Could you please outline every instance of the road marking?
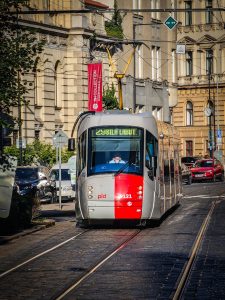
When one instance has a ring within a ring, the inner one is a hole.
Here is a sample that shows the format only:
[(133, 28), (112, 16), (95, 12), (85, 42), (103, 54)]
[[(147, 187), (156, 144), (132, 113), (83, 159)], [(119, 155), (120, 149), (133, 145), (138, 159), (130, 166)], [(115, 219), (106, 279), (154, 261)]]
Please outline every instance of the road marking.
[(218, 196), (203, 195), (198, 195), (194, 196), (185, 196), (182, 198), (186, 199), (199, 198), (203, 198), (203, 199), (207, 198), (214, 199), (224, 198), (225, 196), (224, 195)]

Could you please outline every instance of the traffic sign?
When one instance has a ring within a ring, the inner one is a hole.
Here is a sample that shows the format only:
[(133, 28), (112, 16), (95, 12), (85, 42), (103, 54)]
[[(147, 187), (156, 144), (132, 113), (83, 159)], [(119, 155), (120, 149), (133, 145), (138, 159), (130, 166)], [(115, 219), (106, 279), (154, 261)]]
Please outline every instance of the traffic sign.
[(26, 147), (26, 139), (22, 138), (18, 138), (17, 140), (16, 138), (16, 146), (18, 149), (21, 148), (25, 149)]
[(68, 136), (61, 130), (59, 130), (53, 137), (53, 145), (56, 147), (62, 147), (68, 143)]
[(170, 16), (164, 21), (164, 25), (171, 30), (178, 24), (178, 21), (171, 16)]

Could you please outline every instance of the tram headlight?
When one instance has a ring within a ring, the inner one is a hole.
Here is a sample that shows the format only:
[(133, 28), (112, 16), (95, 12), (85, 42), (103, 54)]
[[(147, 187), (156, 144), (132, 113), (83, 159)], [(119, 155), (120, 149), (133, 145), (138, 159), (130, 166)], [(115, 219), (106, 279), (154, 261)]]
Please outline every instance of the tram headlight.
[(140, 186), (139, 185), (138, 190), (143, 190), (143, 188), (144, 187)]
[(87, 187), (88, 191), (88, 199), (92, 199), (93, 197), (93, 186), (89, 186)]

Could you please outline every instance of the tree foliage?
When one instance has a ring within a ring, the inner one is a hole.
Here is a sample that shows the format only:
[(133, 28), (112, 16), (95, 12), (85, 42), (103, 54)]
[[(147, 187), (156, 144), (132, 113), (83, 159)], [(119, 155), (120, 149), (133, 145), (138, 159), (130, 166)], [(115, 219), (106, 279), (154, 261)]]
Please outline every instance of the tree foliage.
[[(30, 165), (34, 164), (38, 165), (42, 165), (46, 166), (50, 168), (54, 164), (56, 163), (56, 150), (51, 144), (43, 143), (39, 142), (41, 141), (34, 141), (33, 143), (29, 144), (28, 143), (25, 150), (24, 148), (23, 163), (25, 165)], [(15, 147), (17, 146), (10, 146), (5, 148), (5, 153), (12, 156), (17, 158), (19, 161), (19, 154), (20, 156), (19, 149)], [(75, 154), (72, 152), (70, 152), (66, 149), (62, 149), (62, 162), (67, 162), (70, 157)]]
[(107, 35), (111, 37), (115, 37), (121, 39), (123, 39), (123, 34), (122, 21), (122, 17), (118, 9), (118, 5), (116, 0), (114, 2), (114, 12), (111, 20), (105, 22), (105, 29), (107, 33)]
[[(26, 6), (27, 1), (23, 0), (0, 0), (0, 7), (0, 61), (0, 112), (9, 113), (12, 106), (18, 106), (18, 103), (25, 103), (25, 95), (27, 91), (26, 81), (23, 80), (23, 75), (30, 72), (34, 66), (36, 55), (42, 51), (43, 47), (43, 42), (38, 42), (34, 33), (26, 27), (26, 28), (21, 25), (18, 17), (20, 10)], [(12, 14), (12, 12), (17, 12), (16, 14)]]
[(113, 109), (118, 109), (119, 107), (118, 101), (115, 93), (116, 91), (114, 86), (112, 82), (111, 88), (109, 85), (105, 90), (104, 88), (103, 95), (103, 100), (104, 108), (108, 110)]

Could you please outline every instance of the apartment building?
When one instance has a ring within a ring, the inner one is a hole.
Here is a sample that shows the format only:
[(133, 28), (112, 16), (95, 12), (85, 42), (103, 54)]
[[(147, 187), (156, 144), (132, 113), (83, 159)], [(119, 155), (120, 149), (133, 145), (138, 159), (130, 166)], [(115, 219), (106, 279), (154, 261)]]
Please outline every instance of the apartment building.
[[(174, 8), (176, 1), (168, 1), (154, 0), (150, 1), (138, 0), (129, 1), (121, 0), (118, 3), (119, 8), (128, 10), (123, 16), (123, 20), (124, 40), (133, 40), (142, 43), (137, 45), (133, 59), (128, 68), (123, 83), (123, 87), (124, 105), (136, 111), (151, 111), (156, 118), (170, 123), (171, 115), (171, 110), (177, 103), (176, 56), (175, 50), (176, 46), (176, 30), (169, 30), (164, 24), (165, 20), (169, 17), (169, 13), (160, 12), (159, 9)], [(118, 64), (123, 71), (126, 63), (129, 59), (129, 55), (133, 52), (134, 45), (124, 45), (120, 60), (118, 57)], [(172, 13), (173, 17), (176, 18), (176, 13)], [(134, 10), (129, 13), (129, 10)]]
[[(79, 113), (87, 110), (88, 100), (88, 89), (87, 66), (88, 62), (94, 62), (101, 61), (103, 66), (103, 80), (109, 82), (111, 77), (109, 73), (107, 52), (97, 48), (93, 50), (91, 46), (92, 36), (103, 36), (107, 40), (105, 29), (103, 16), (99, 14), (82, 13), (70, 13), (69, 10), (80, 10), (85, 8), (106, 9), (108, 6), (102, 3), (90, 0), (80, 1), (58, 1), (48, 0), (38, 1), (30, 0), (26, 9), (32, 13), (25, 15), (20, 14), (19, 23), (25, 26), (35, 29), (37, 38), (45, 41), (44, 51), (37, 57), (33, 71), (25, 75), (27, 81), (31, 84), (29, 92), (26, 96), (26, 100), (29, 101), (29, 106), (22, 106), (22, 137), (28, 143), (32, 142), (36, 139), (50, 143), (52, 143), (52, 138), (57, 131), (61, 128), (69, 137), (74, 123), (74, 122)], [(18, 137), (18, 128), (15, 128), (13, 135), (13, 143), (15, 144)], [(32, 14), (36, 10), (44, 11), (49, 10), (49, 14)], [(68, 13), (51, 14), (55, 10), (68, 10)], [(13, 114), (16, 118), (19, 110), (14, 107)]]
[(173, 124), (178, 127), (181, 134), (182, 145), (182, 152), (183, 156), (194, 156), (207, 154), (211, 156), (215, 155), (220, 159), (224, 159), (225, 152), (224, 143), (225, 127), (224, 129), (225, 79), (225, 35), (224, 31), (225, 17), (225, 13), (219, 9), (225, 7), (225, 1), (200, 0), (194, 1), (178, 1), (178, 8), (184, 10), (177, 15), (179, 23), (177, 30), (177, 44), (185, 48), (185, 53), (181, 54), (177, 54), (178, 70), (178, 104), (173, 110)]
[[(160, 8), (175, 8), (175, 1), (167, 1), (157, 0), (147, 1), (143, 0), (117, 1), (118, 9), (129, 8), (129, 12), (125, 13), (121, 12), (124, 38), (118, 43), (118, 38), (107, 36), (105, 29), (105, 22), (111, 19), (113, 13), (76, 13), (72, 12), (54, 14), (50, 11), (59, 10), (79, 10), (85, 8), (105, 9), (114, 7), (114, 0), (96, 1), (91, 0), (63, 1), (44, 0), (40, 1), (30, 0), (27, 10), (49, 10), (49, 14), (36, 14), (20, 15), (19, 22), (24, 25), (36, 29), (38, 39), (46, 42), (43, 53), (37, 57), (33, 72), (25, 75), (31, 86), (26, 98), (29, 102), (28, 106), (22, 107), (22, 137), (28, 143), (36, 139), (51, 143), (53, 136), (60, 128), (70, 137), (72, 127), (76, 118), (80, 112), (87, 110), (88, 104), (88, 84), (87, 65), (91, 62), (102, 62), (103, 68), (103, 87), (109, 86), (113, 82), (117, 89), (117, 82), (114, 76), (115, 71), (123, 73), (126, 68), (122, 82), (124, 106), (135, 111), (151, 111), (156, 118), (165, 121), (170, 121), (172, 108), (177, 104), (176, 57), (175, 49), (176, 31), (170, 31), (163, 23), (169, 14), (155, 11)], [(110, 65), (106, 47), (113, 49), (111, 53), (114, 66)], [(13, 140), (14, 144), (18, 138), (18, 128), (14, 129)], [(13, 113), (16, 118), (18, 112), (15, 108)], [(132, 11), (133, 9), (142, 9), (144, 11)], [(135, 54), (132, 53), (135, 47)], [(150, 9), (154, 11), (145, 11)]]

